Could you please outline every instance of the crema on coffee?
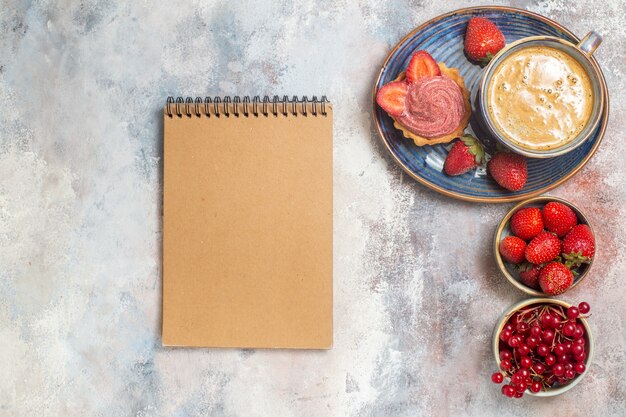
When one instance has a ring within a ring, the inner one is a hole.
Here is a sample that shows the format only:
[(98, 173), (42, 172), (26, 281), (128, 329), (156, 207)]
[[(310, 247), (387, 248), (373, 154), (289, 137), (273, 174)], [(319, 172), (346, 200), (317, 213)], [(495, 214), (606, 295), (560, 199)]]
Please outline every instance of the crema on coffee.
[(488, 100), (488, 111), (493, 124), (502, 135), (519, 146), (531, 150), (549, 150), (561, 147), (576, 138), (590, 119), (594, 104), (593, 92), (590, 77), (580, 63), (570, 55), (555, 48), (544, 46), (532, 46), (510, 53), (495, 69), (487, 88)]

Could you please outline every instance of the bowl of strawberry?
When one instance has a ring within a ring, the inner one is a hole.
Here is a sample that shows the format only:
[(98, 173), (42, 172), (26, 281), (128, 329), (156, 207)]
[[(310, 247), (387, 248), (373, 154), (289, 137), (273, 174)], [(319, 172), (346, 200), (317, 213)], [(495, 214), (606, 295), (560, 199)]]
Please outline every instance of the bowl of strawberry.
[(502, 220), (496, 231), (494, 242), (494, 253), (499, 269), (511, 284), (528, 294), (535, 296), (552, 296), (561, 294), (580, 283), (588, 274), (595, 255), (595, 240), (592, 228), (584, 214), (573, 204), (560, 198), (543, 196), (527, 200), (513, 207)]
[(494, 329), (493, 340), (493, 349), (498, 371), (490, 375), (493, 383), (502, 384), (501, 391), (504, 396), (519, 398), (526, 394), (534, 396), (545, 397), (559, 395), (569, 390), (579, 383), (586, 373), (591, 362), (594, 350), (594, 343), (587, 320), (590, 309), (589, 303), (582, 302), (576, 307), (562, 301), (548, 298), (534, 298), (517, 303), (507, 310)]

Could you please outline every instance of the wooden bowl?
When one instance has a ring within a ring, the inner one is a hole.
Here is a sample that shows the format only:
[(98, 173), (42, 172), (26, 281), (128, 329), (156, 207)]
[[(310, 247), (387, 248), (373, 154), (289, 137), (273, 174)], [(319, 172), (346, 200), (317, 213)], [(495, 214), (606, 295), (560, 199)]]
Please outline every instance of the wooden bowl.
[[(566, 200), (560, 198), (549, 196), (542, 196), (529, 199), (519, 203), (509, 210), (498, 226), (495, 233), (493, 249), (496, 262), (500, 271), (513, 286), (530, 295), (537, 297), (550, 297), (551, 295), (545, 293), (540, 290), (532, 288), (526, 285), (518, 279), (518, 273), (512, 265), (504, 261), (501, 256), (499, 250), (500, 241), (511, 234), (509, 222), (510, 218), (520, 209), (528, 207), (536, 207), (541, 208), (546, 204), (550, 202), (560, 202), (570, 207), (578, 217), (578, 223), (588, 225), (594, 235), (595, 233), (587, 217), (572, 203)], [(584, 264), (577, 268), (578, 276), (575, 276), (573, 283), (567, 291), (580, 283), (587, 276), (595, 258), (588, 264)]]

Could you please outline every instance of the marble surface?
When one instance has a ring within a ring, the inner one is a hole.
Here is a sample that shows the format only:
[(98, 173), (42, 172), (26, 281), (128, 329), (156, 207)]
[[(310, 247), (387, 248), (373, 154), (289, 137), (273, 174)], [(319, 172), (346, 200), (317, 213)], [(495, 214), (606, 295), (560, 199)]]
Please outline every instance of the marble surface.
[[(379, 145), (370, 116), (371, 85), (388, 50), (415, 26), (434, 16), (471, 3), (456, 0), (297, 2), (87, 1), (1, 0), (0, 9), (0, 416), (514, 416), (519, 415), (626, 416), (626, 305), (624, 221), (626, 189), (623, 156), (626, 151), (621, 125), (626, 116), (624, 1), (510, 0), (510, 5), (538, 12), (560, 21), (580, 36), (594, 28), (606, 36), (597, 56), (605, 72), (612, 100), (608, 132), (596, 156), (576, 177), (551, 193), (578, 202), (595, 222), (599, 250), (591, 278), (562, 297), (565, 301), (588, 301), (592, 306), (592, 325), (598, 349), (588, 376), (570, 393), (557, 398), (506, 400), (488, 379), (494, 368), (489, 342), (496, 319), (506, 307), (524, 297), (498, 274), (489, 251), (494, 227), (510, 205), (481, 205), (457, 202), (434, 193), (406, 177)], [(257, 94), (327, 94), (335, 104), (334, 184), (335, 188), (335, 344), (331, 351), (294, 351), (167, 349), (160, 346), (162, 131), (160, 110), (167, 95), (207, 95)]]

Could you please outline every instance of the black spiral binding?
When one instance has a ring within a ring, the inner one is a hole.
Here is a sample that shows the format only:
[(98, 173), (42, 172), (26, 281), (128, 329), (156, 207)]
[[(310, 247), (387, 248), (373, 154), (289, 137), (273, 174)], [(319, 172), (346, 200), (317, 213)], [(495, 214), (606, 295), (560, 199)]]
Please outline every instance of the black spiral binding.
[(205, 97), (204, 100), (200, 97), (193, 98), (189, 97), (167, 97), (166, 114), (171, 118), (175, 116), (182, 118), (200, 117), (204, 116), (209, 117), (256, 117), (273, 115), (274, 117), (283, 116), (296, 116), (300, 115), (306, 117), (310, 114), (314, 117), (320, 115), (324, 117), (328, 114), (326, 108), (328, 101), (325, 95), (318, 100), (317, 96), (313, 96), (310, 100), (305, 95), (300, 99), (294, 95), (291, 100), (285, 95), (281, 99), (276, 95), (271, 98), (265, 95), (262, 100), (259, 96), (254, 96), (251, 101), (250, 96), (218, 97)]

